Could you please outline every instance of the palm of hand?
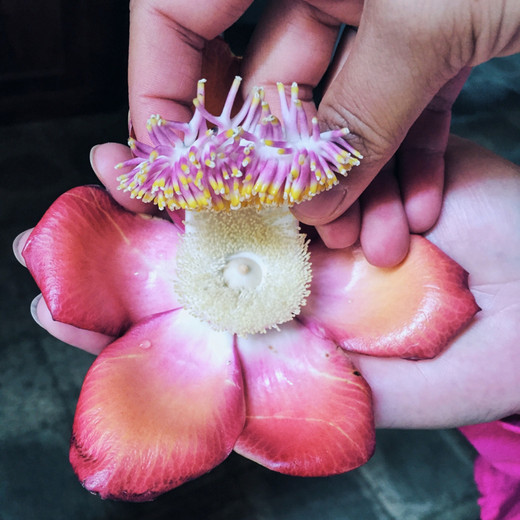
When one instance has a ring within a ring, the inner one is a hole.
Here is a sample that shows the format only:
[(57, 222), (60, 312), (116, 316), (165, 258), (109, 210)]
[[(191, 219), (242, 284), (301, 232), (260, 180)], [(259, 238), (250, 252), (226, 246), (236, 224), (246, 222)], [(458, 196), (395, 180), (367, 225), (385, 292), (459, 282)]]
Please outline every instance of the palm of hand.
[(376, 421), (380, 427), (451, 427), (501, 418), (520, 411), (520, 393), (518, 389), (518, 374), (520, 370), (520, 357), (517, 350), (520, 339), (520, 306), (517, 298), (520, 293), (520, 238), (518, 231), (520, 224), (520, 169), (468, 142), (452, 139), (446, 159), (447, 183), (443, 209), (439, 221), (426, 236), (470, 272), (469, 284), (482, 310), (468, 329), (456, 338), (444, 353), (434, 360), (416, 362), (404, 360), (368, 358), (358, 355), (357, 361), (375, 393)]

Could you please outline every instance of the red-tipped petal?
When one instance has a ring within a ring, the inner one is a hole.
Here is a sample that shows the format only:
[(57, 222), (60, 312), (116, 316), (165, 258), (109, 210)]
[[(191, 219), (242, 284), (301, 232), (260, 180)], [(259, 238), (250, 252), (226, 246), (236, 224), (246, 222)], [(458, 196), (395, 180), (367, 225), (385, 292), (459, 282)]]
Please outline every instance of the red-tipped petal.
[(376, 356), (397, 356), (411, 358), (430, 358), (438, 354), (447, 344), (472, 318), (479, 309), (467, 285), (467, 274), (464, 269), (422, 236), (413, 235), (411, 242), (409, 254), (401, 264), (394, 268), (377, 268), (367, 262), (360, 248), (352, 248), (338, 251), (326, 250), (322, 245), (314, 245), (311, 249), (311, 260), (313, 268), (313, 278), (310, 297), (302, 313), (303, 319), (313, 331), (332, 339), (348, 350)]
[(215, 331), (180, 310), (161, 314), (131, 328), (127, 334), (106, 348), (96, 360), (86, 377), (77, 406), (70, 456), (71, 462), (80, 480), (86, 488), (106, 498), (140, 501), (150, 499), (210, 470), (226, 458), (232, 449), (244, 423), (244, 402), (241, 375), (231, 335)]
[(178, 235), (175, 227), (167, 221), (130, 213), (116, 204), (105, 190), (92, 186), (73, 189), (61, 196), (49, 209), (31, 234), (23, 251), (27, 266), (40, 288), (54, 320), (110, 335), (117, 335), (145, 316), (179, 307), (173, 288), (173, 279), (175, 275), (175, 255)]
[(359, 466), (369, 460), (374, 448), (374, 430), (370, 388), (348, 359), (348, 355), (330, 341), (317, 337), (299, 323), (294, 321), (284, 326), (280, 332), (275, 331), (239, 339), (238, 343), (246, 386), (246, 426), (235, 447), (235, 451), (273, 470), (297, 476), (322, 476), (342, 473)]

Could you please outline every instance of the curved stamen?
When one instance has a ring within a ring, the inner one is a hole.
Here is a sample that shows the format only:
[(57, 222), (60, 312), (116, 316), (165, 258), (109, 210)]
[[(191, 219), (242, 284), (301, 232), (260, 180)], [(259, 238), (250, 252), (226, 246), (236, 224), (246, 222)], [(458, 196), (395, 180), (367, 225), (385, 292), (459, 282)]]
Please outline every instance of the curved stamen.
[(242, 78), (235, 77), (220, 115), (210, 114), (205, 107), (205, 80), (198, 81), (197, 96), (193, 102), (195, 109), (193, 117), (189, 123), (167, 122), (158, 115), (151, 116), (147, 126), (153, 146), (130, 139), (129, 144), (135, 157), (116, 166), (132, 170), (119, 176), (119, 189), (129, 192), (131, 197), (154, 203), (161, 209), (203, 209), (226, 210), (249, 206), (263, 207), (296, 204), (328, 189), (338, 182), (338, 176), (346, 176), (352, 167), (357, 165), (362, 157), (344, 138), (349, 133), (346, 128), (320, 133), (317, 119), (313, 118), (310, 126), (298, 94), (298, 86), (293, 82), (288, 98), (283, 84), (278, 83), (282, 120), (272, 115), (268, 104), (263, 100), (263, 88), (255, 88), (235, 116), (231, 116)]

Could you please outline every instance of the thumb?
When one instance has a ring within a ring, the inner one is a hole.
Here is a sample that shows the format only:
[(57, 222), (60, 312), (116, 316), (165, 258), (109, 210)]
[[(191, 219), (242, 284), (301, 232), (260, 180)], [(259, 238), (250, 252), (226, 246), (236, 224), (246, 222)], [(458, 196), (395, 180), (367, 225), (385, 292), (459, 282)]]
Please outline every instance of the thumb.
[[(329, 85), (319, 107), (318, 115), (321, 123), (325, 128), (348, 127), (351, 133), (347, 139), (364, 157), (360, 165), (337, 188), (343, 195), (328, 194), (327, 198), (317, 198), (299, 207), (298, 216), (309, 223), (327, 213), (327, 221), (332, 221), (340, 215), (352, 204), (399, 147), (411, 126), (442, 86), (460, 70), (459, 65), (451, 66), (449, 56), (452, 51), (449, 38), (440, 36), (445, 16), (454, 16), (452, 11), (445, 15), (435, 7), (426, 7), (402, 0), (394, 2), (376, 2), (366, 2), (356, 37), (349, 36), (341, 52)], [(326, 212), (316, 206), (327, 204)]]

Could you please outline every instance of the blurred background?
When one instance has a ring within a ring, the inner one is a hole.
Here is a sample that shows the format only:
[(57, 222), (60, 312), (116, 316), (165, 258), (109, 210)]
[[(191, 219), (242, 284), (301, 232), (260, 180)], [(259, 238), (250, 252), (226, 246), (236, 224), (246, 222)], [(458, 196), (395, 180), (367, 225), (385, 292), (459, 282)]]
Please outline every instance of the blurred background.
[[(151, 503), (129, 504), (101, 500), (81, 488), (68, 462), (68, 447), (75, 406), (84, 375), (94, 358), (48, 336), (30, 317), (29, 306), (38, 289), (24, 268), (13, 258), (10, 245), (17, 234), (34, 225), (54, 199), (70, 187), (97, 181), (89, 166), (89, 150), (93, 145), (108, 141), (127, 141), (126, 67), (128, 32), (128, 3), (122, 0), (51, 0), (47, 2), (0, 0), (0, 257), (1, 300), (0, 311), (0, 520), (107, 520), (126, 519), (226, 520), (353, 519), (376, 520), (429, 519), (474, 520), (478, 518), (477, 493), (472, 477), (473, 450), (457, 431), (379, 431), (375, 456), (366, 466), (344, 475), (320, 479), (303, 479), (278, 475), (236, 455), (204, 477), (184, 485)], [(453, 132), (471, 138), (520, 165), (520, 55), (492, 61), (474, 70), (454, 108)], [(253, 9), (227, 35), (238, 52), (243, 47), (258, 13)]]

